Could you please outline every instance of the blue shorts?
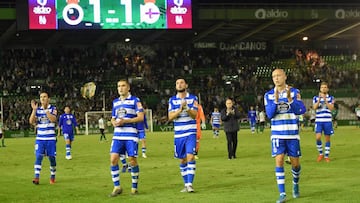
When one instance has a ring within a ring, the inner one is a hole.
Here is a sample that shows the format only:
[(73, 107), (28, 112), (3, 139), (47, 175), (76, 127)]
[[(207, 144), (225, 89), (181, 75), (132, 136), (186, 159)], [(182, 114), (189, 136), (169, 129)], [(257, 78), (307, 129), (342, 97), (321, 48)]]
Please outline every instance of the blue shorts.
[(56, 140), (36, 140), (35, 143), (35, 155), (38, 156), (56, 156)]
[(110, 149), (110, 153), (124, 154), (127, 153), (129, 157), (137, 157), (138, 155), (138, 143), (132, 140), (119, 140), (113, 139), (111, 145)]
[(220, 128), (220, 124), (212, 124), (212, 127), (215, 128), (219, 129)]
[(195, 154), (196, 144), (196, 134), (193, 134), (185, 137), (177, 138), (174, 139), (174, 148), (175, 154), (174, 152), (174, 157), (180, 159), (186, 158), (187, 154)]
[(282, 154), (286, 154), (291, 157), (300, 157), (301, 155), (300, 144), (300, 140), (296, 139), (282, 139), (274, 138), (271, 140), (272, 152), (272, 157), (274, 157), (277, 155)]
[(74, 139), (74, 134), (72, 133), (63, 133), (64, 139), (66, 140), (70, 140), (72, 142)]
[(139, 131), (138, 134), (140, 140), (145, 139), (146, 139), (146, 136), (145, 131)]
[(315, 125), (315, 133), (320, 133), (324, 132), (324, 135), (333, 135), (334, 133), (332, 122), (316, 122)]

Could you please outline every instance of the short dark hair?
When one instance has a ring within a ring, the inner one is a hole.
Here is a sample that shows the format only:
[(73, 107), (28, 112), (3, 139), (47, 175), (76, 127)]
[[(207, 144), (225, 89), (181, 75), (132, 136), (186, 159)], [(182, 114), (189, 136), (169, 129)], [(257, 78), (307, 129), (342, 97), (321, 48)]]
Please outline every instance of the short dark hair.
[(130, 84), (127, 78), (121, 78), (117, 81), (120, 82), (126, 82), (129, 86)]
[(187, 83), (187, 82), (185, 78), (183, 77), (177, 77), (176, 81), (179, 80), (184, 80), (185, 82), (186, 85)]

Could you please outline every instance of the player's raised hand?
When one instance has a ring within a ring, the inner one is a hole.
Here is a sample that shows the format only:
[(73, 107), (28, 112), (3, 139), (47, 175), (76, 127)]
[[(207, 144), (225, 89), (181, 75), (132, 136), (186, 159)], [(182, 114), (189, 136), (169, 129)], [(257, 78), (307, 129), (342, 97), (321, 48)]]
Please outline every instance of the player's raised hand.
[(188, 110), (187, 101), (184, 99), (182, 99), (181, 104), (182, 110)]
[(38, 104), (35, 100), (31, 100), (31, 106), (33, 110), (36, 110), (38, 108)]

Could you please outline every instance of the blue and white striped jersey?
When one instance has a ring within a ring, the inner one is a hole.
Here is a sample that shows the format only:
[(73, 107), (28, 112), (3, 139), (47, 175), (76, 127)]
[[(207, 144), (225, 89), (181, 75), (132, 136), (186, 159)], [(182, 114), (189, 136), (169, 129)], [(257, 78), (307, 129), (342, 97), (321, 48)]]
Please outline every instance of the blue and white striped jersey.
[(59, 124), (58, 124), (61, 128), (63, 132), (64, 133), (68, 133), (73, 134), (73, 130), (77, 125), (76, 119), (74, 115), (72, 114), (67, 114), (65, 113), (61, 115), (59, 119)]
[(299, 90), (295, 88), (291, 88), (290, 92), (293, 102), (289, 103), (287, 98), (287, 94), (286, 90), (280, 93), (279, 94), (279, 98), (277, 103), (275, 103), (275, 88), (265, 93), (264, 99), (264, 103), (266, 111), (267, 116), (271, 121), (271, 138), (286, 139), (300, 139), (297, 121), (297, 115), (305, 114), (306, 110), (304, 103), (300, 100), (297, 99), (297, 94), (300, 94)]
[(220, 125), (221, 117), (221, 113), (219, 112), (212, 112), (211, 116), (212, 118), (212, 124), (216, 124)]
[[(175, 138), (185, 137), (191, 135), (196, 135), (196, 119), (191, 118), (189, 114), (184, 110), (183, 110), (176, 119), (173, 120), (174, 126)], [(177, 111), (181, 106), (182, 99), (175, 95), (176, 96), (172, 96), (169, 100), (169, 103), (168, 112)], [(186, 97), (184, 99), (186, 100), (188, 107), (189, 108), (193, 110), (198, 110), (198, 104), (197, 97), (191, 94), (187, 93)]]
[[(122, 100), (119, 98), (114, 99), (113, 101), (112, 112), (112, 118), (117, 119), (128, 119), (133, 118), (137, 116), (137, 113), (142, 112), (144, 111), (141, 103), (139, 98), (133, 96), (129, 95), (126, 99)], [(114, 134), (113, 139), (120, 140), (133, 140), (137, 142), (138, 141), (138, 137), (137, 124), (135, 123), (126, 123), (122, 126), (118, 126), (114, 128)]]
[[(320, 99), (320, 102), (318, 107), (316, 110), (316, 115), (315, 122), (332, 122), (332, 119), (331, 110), (328, 109), (323, 98), (318, 98), (320, 97), (318, 96), (314, 96), (313, 99), (313, 105), (319, 101), (319, 99)], [(327, 94), (326, 96), (326, 100), (327, 100), (329, 104), (333, 104), (334, 100), (334, 97)]]
[(49, 118), (46, 115), (45, 111), (49, 111), (52, 114), (56, 116), (57, 115), (57, 111), (55, 106), (49, 104), (47, 108), (45, 109), (41, 106), (37, 108), (36, 112), (37, 126), (37, 135), (36, 140), (56, 140), (55, 127), (55, 122), (51, 122)]

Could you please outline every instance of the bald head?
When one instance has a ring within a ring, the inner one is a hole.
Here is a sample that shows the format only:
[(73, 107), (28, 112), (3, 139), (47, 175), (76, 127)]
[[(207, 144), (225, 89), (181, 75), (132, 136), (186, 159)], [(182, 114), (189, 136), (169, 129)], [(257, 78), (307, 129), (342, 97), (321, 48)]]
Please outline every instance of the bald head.
[(286, 81), (287, 77), (284, 70), (282, 69), (275, 69), (272, 73), (272, 79), (275, 86), (276, 87), (284, 87), (286, 85)]

